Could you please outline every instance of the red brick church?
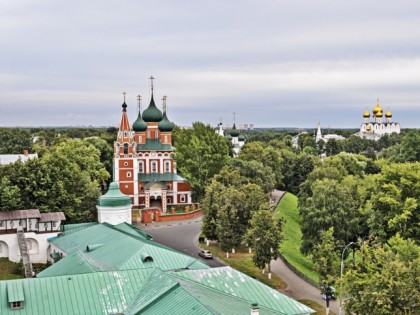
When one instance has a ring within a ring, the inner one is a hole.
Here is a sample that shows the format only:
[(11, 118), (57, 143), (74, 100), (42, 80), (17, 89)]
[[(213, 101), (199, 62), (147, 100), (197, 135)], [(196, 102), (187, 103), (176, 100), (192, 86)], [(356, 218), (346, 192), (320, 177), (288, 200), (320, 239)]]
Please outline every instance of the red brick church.
[(191, 190), (185, 179), (177, 174), (176, 167), (173, 157), (175, 149), (172, 145), (172, 131), (175, 125), (167, 118), (166, 96), (163, 97), (163, 112), (157, 107), (154, 100), (153, 79), (151, 76), (151, 97), (149, 106), (141, 114), (141, 97), (138, 95), (138, 116), (131, 128), (127, 115), (127, 107), (124, 94), (124, 101), (122, 105), (122, 116), (118, 133), (117, 139), (114, 143), (114, 181), (118, 183), (122, 193), (131, 196), (133, 207), (138, 209), (153, 208), (166, 212), (168, 208), (179, 205), (184, 206), (191, 203)]

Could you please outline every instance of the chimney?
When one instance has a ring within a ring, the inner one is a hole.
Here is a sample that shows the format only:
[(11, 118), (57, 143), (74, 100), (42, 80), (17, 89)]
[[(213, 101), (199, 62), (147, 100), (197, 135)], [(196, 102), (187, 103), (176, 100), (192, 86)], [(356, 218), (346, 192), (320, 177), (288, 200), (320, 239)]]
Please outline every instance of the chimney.
[(28, 156), (28, 150), (24, 150), (23, 152), (25, 156)]
[(251, 308), (251, 315), (259, 315), (259, 309), (260, 311), (258, 304), (259, 303), (252, 303)]

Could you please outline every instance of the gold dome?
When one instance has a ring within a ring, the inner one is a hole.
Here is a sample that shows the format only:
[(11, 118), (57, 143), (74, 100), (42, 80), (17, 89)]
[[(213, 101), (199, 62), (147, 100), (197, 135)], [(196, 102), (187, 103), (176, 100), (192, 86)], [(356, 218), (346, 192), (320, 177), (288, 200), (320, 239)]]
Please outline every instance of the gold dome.
[(382, 110), (380, 111), (378, 111), (375, 116), (379, 118), (383, 117), (383, 113)]
[(373, 114), (374, 116), (377, 115), (378, 112), (382, 112), (383, 111), (380, 105), (379, 106), (379, 102), (378, 105), (377, 103), (373, 110)]
[(370, 117), (370, 113), (366, 110), (363, 115), (364, 118), (369, 118)]
[(370, 131), (371, 130), (371, 126), (369, 125), (367, 125), (366, 130), (366, 131)]
[(390, 110), (388, 106), (388, 110), (386, 114), (385, 115), (386, 118), (391, 118), (392, 116), (392, 112), (391, 114)]

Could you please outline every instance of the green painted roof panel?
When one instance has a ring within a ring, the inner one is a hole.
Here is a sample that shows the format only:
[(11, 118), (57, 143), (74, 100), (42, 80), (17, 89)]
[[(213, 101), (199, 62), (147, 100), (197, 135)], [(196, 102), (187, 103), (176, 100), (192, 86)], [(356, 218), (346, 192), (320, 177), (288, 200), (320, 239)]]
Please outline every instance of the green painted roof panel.
[(138, 144), (137, 147), (137, 151), (174, 151), (174, 147), (172, 145), (166, 144), (162, 144), (159, 139), (147, 139), (145, 144)]
[(24, 301), (24, 296), (22, 284), (18, 282), (11, 282), (7, 287), (7, 291), (8, 301), (9, 303), (14, 302)]
[(260, 306), (272, 311), (279, 312), (286, 314), (307, 314), (315, 311), (308, 307), (286, 296), (275, 290), (252, 278), (230, 267), (217, 268), (198, 270), (191, 270), (172, 273), (174, 276), (194, 283), (202, 285), (229, 296), (233, 296), (243, 300), (257, 302)]
[(175, 173), (147, 173), (149, 174), (142, 173), (138, 173), (138, 181), (141, 182), (145, 182), (147, 183), (152, 182), (179, 181), (185, 181), (185, 179), (177, 174)]
[[(153, 269), (142, 269), (140, 270), (101, 272), (79, 275), (43, 278), (35, 278), (14, 280), (0, 281), (0, 314), (38, 315), (75, 314), (115, 314), (122, 313), (135, 301), (138, 292), (147, 281)], [(11, 310), (5, 297), (7, 293), (7, 288), (10, 285), (21, 285), (25, 296), (24, 308), (20, 310)]]
[(122, 193), (119, 188), (119, 187), (118, 183), (112, 182), (109, 187), (109, 189), (107, 193), (102, 196), (98, 199), (98, 205), (100, 206), (111, 207), (115, 207), (126, 206), (131, 205), (131, 197)]

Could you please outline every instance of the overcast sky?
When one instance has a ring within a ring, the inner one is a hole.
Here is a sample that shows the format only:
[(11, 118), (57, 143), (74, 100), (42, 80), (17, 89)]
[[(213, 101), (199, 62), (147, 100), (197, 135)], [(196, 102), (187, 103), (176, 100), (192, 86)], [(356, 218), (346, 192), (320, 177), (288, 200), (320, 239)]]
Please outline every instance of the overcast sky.
[(168, 117), (178, 125), (189, 125), (196, 120), (217, 125), (220, 116), (225, 124), (232, 124), (232, 113), (237, 112), (237, 124), (253, 123), (257, 127), (314, 127), (320, 120), (322, 127), (360, 127), (366, 106), (372, 111), (378, 97), (385, 111), (389, 105), (395, 119), (404, 127), (420, 127), (420, 1), (358, 0), (347, 1), (295, 0), (227, 0), (109, 1), (105, 0), (39, 1), (0, 0), (0, 126), (118, 125), (121, 115), (122, 92), (126, 90), (129, 117), (132, 123), (137, 114), (136, 95), (143, 95), (143, 110), (150, 102), (150, 75), (155, 77), (155, 100), (160, 107), (163, 94), (168, 96)]

